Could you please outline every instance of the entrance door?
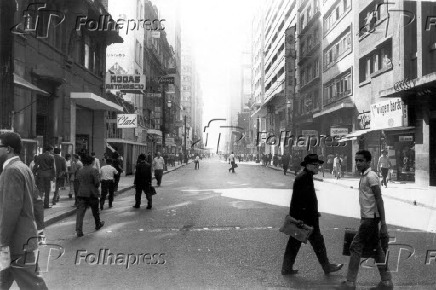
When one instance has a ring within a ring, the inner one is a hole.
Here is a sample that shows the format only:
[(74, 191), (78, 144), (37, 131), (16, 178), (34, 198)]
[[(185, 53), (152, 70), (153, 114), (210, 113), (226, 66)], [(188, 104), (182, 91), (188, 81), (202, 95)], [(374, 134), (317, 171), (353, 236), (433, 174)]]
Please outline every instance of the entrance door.
[(436, 119), (430, 119), (430, 170), (430, 186), (436, 186)]

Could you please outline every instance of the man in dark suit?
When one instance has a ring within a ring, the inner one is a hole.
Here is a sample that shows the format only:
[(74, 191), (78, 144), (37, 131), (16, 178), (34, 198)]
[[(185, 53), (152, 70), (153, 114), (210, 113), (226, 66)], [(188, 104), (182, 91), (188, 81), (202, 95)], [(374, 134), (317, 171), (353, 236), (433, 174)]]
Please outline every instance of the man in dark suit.
[[(44, 208), (50, 208), (49, 201), (50, 192), (51, 186), (51, 181), (55, 181), (55, 174), (56, 176), (55, 167), (55, 160), (53, 154), (53, 147), (47, 146), (45, 149), (45, 153), (41, 154), (37, 156), (36, 165), (36, 175), (38, 179), (37, 181), (38, 189), (44, 193)], [(56, 203), (55, 196), (54, 196), (52, 202), (54, 206)]]
[[(324, 163), (319, 159), (317, 154), (310, 154), (306, 156), (301, 164), (305, 168), (296, 177), (294, 183), (290, 207), (290, 215), (297, 224), (304, 224), (313, 227), (313, 232), (308, 238), (322, 267), (326, 275), (338, 271), (342, 268), (343, 264), (331, 264), (328, 258), (323, 236), (320, 231), (319, 222), (318, 202), (313, 183), (313, 175), (318, 173), (319, 165)], [(298, 270), (293, 269), (296, 257), (301, 246), (301, 242), (295, 239), (291, 235), (286, 247), (282, 268), (282, 275), (291, 275), (296, 274)]]
[(63, 183), (65, 175), (66, 175), (66, 159), (60, 155), (60, 148), (54, 148), (54, 156), (56, 172), (56, 180), (54, 196), (54, 201), (58, 202), (60, 198), (59, 191), (60, 188)]
[(146, 162), (146, 158), (145, 154), (140, 154), (138, 157), (138, 163), (136, 167), (134, 182), (136, 192), (135, 195), (135, 203), (134, 208), (140, 208), (142, 191), (145, 192), (148, 203), (147, 209), (152, 209), (152, 194), (150, 189), (152, 182), (152, 168), (150, 163)]
[(290, 157), (289, 153), (285, 153), (282, 158), (282, 164), (284, 172), (284, 174), (285, 176), (288, 169), (290, 161)]
[[(11, 261), (11, 265), (1, 265), (8, 267), (0, 272), (0, 289), (9, 289), (15, 281), (20, 289), (48, 289), (43, 279), (37, 276), (35, 269), (38, 265), (30, 261), (36, 261), (35, 252), (38, 248), (37, 241), (37, 230), (34, 216), (33, 207), (34, 191), (36, 187), (34, 177), (32, 171), (18, 158), (21, 150), (21, 138), (17, 133), (11, 132), (7, 132), (0, 135), (0, 242), (2, 255), (10, 255)], [(10, 248), (8, 254), (5, 248)], [(22, 251), (25, 246), (25, 252)]]
[(104, 221), (100, 221), (99, 204), (99, 200), (100, 194), (99, 189), (100, 182), (99, 171), (92, 167), (93, 159), (92, 157), (87, 155), (88, 156), (84, 156), (83, 161), (84, 166), (78, 173), (76, 177), (79, 183), (79, 187), (77, 195), (77, 211), (76, 228), (77, 236), (80, 237), (84, 235), (82, 230), (83, 224), (83, 220), (86, 210), (90, 206), (95, 220), (95, 229), (98, 230), (104, 225)]

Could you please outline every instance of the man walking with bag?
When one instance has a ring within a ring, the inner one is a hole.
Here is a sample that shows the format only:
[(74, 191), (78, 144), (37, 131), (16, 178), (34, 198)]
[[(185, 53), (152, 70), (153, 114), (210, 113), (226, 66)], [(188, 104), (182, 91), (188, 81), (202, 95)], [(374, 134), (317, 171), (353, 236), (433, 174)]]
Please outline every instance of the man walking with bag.
[[(392, 279), (386, 263), (386, 255), (382, 248), (380, 240), (380, 236), (386, 237), (388, 235), (385, 217), (384, 203), (381, 195), (380, 182), (376, 172), (372, 171), (370, 167), (372, 157), (370, 152), (366, 150), (361, 150), (356, 153), (355, 158), (356, 166), (361, 175), (359, 186), (359, 203), (361, 211), (361, 219), (359, 229), (350, 246), (350, 260), (347, 275), (347, 280), (342, 283), (339, 289), (356, 289), (356, 281), (360, 264), (360, 259), (362, 255), (363, 249), (368, 248), (375, 249), (376, 253), (374, 258), (381, 277), (381, 281), (376, 289), (393, 289)], [(381, 229), (378, 228), (381, 221)]]
[(54, 148), (54, 156), (56, 172), (56, 180), (54, 196), (54, 201), (59, 202), (60, 197), (59, 190), (64, 183), (64, 178), (66, 174), (66, 159), (60, 155), (60, 148)]
[[(44, 193), (44, 208), (51, 208), (49, 203), (51, 186), (51, 182), (55, 180), (56, 175), (55, 164), (55, 160), (53, 154), (53, 147), (47, 146), (45, 149), (45, 153), (37, 156), (36, 165), (36, 175), (38, 179), (37, 184), (39, 186), (39, 190)], [(55, 205), (56, 203), (55, 194), (53, 197), (52, 204)]]
[(134, 208), (140, 208), (142, 191), (145, 192), (148, 203), (147, 209), (152, 209), (152, 194), (151, 190), (152, 180), (152, 174), (151, 165), (146, 162), (146, 158), (145, 154), (140, 154), (138, 157), (138, 163), (136, 167), (134, 183), (136, 192), (135, 195), (135, 203)]
[[(327, 275), (333, 272), (339, 271), (343, 266), (343, 264), (331, 264), (328, 258), (323, 236), (320, 231), (319, 222), (318, 202), (313, 183), (313, 175), (318, 173), (319, 165), (325, 163), (318, 159), (318, 154), (310, 154), (306, 156), (301, 164), (304, 168), (295, 178), (292, 196), (290, 206), (290, 216), (297, 221), (300, 225), (305, 224), (314, 228), (308, 239), (312, 246), (325, 274)], [(289, 240), (286, 247), (282, 268), (281, 275), (295, 275), (299, 271), (293, 268), (296, 257), (301, 246), (301, 242), (290, 236)]]

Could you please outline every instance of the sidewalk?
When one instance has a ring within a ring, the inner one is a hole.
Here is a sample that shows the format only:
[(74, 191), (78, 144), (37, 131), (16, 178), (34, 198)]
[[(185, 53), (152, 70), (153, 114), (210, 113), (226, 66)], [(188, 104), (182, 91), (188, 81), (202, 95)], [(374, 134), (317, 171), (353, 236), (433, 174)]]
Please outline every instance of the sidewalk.
[[(431, 209), (436, 210), (436, 190), (432, 187), (420, 187), (410, 182), (390, 181), (387, 188), (382, 186), (382, 196), (418, 206), (422, 206)], [(346, 173), (345, 176), (340, 179), (336, 179), (330, 172), (324, 172), (324, 178), (322, 172), (319, 172), (317, 176), (314, 176), (314, 180), (335, 184), (347, 188), (353, 188), (358, 189), (359, 183), (359, 178), (350, 173)], [(268, 165), (269, 168), (279, 171), (283, 173), (283, 169), (272, 165)], [(289, 172), (293, 175), (294, 175), (294, 172)]]
[[(69, 199), (68, 197), (69, 189), (68, 185), (65, 190), (60, 190), (60, 201), (56, 203), (56, 205), (49, 209), (44, 209), (44, 222), (46, 227), (76, 213), (76, 209), (78, 209), (74, 206), (74, 199)], [(119, 181), (118, 190), (115, 194), (115, 196), (122, 194), (133, 188), (134, 175), (130, 175), (128, 176), (122, 176)], [(164, 175), (186, 165), (185, 163), (180, 165), (176, 164), (175, 167), (168, 166), (168, 171), (164, 171)], [(188, 164), (192, 162), (191, 159)], [(53, 198), (50, 196), (50, 200)]]

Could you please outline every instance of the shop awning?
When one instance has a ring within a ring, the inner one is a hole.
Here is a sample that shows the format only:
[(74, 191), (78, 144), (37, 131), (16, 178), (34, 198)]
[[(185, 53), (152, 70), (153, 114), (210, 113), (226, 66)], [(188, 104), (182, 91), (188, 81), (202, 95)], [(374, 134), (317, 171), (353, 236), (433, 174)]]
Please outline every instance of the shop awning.
[(93, 110), (102, 110), (119, 112), (123, 112), (123, 107), (103, 98), (92, 93), (86, 92), (71, 92), (70, 97), (73, 100), (79, 105)]
[(344, 142), (353, 140), (357, 140), (357, 138), (371, 131), (374, 131), (371, 129), (366, 129), (364, 130), (358, 130), (351, 133), (342, 137), (339, 141), (340, 142)]
[(22, 88), (32, 90), (44, 95), (49, 95), (49, 93), (39, 88), (26, 80), (18, 75), (14, 73), (14, 84)]
[(327, 114), (331, 113), (343, 108), (354, 108), (355, 105), (352, 103), (347, 102), (343, 102), (339, 104), (330, 108), (320, 111), (322, 112), (315, 113), (313, 114), (313, 118), (316, 118), (321, 116)]
[(151, 129), (147, 129), (147, 134), (153, 135), (162, 136), (162, 132), (161, 130)]

